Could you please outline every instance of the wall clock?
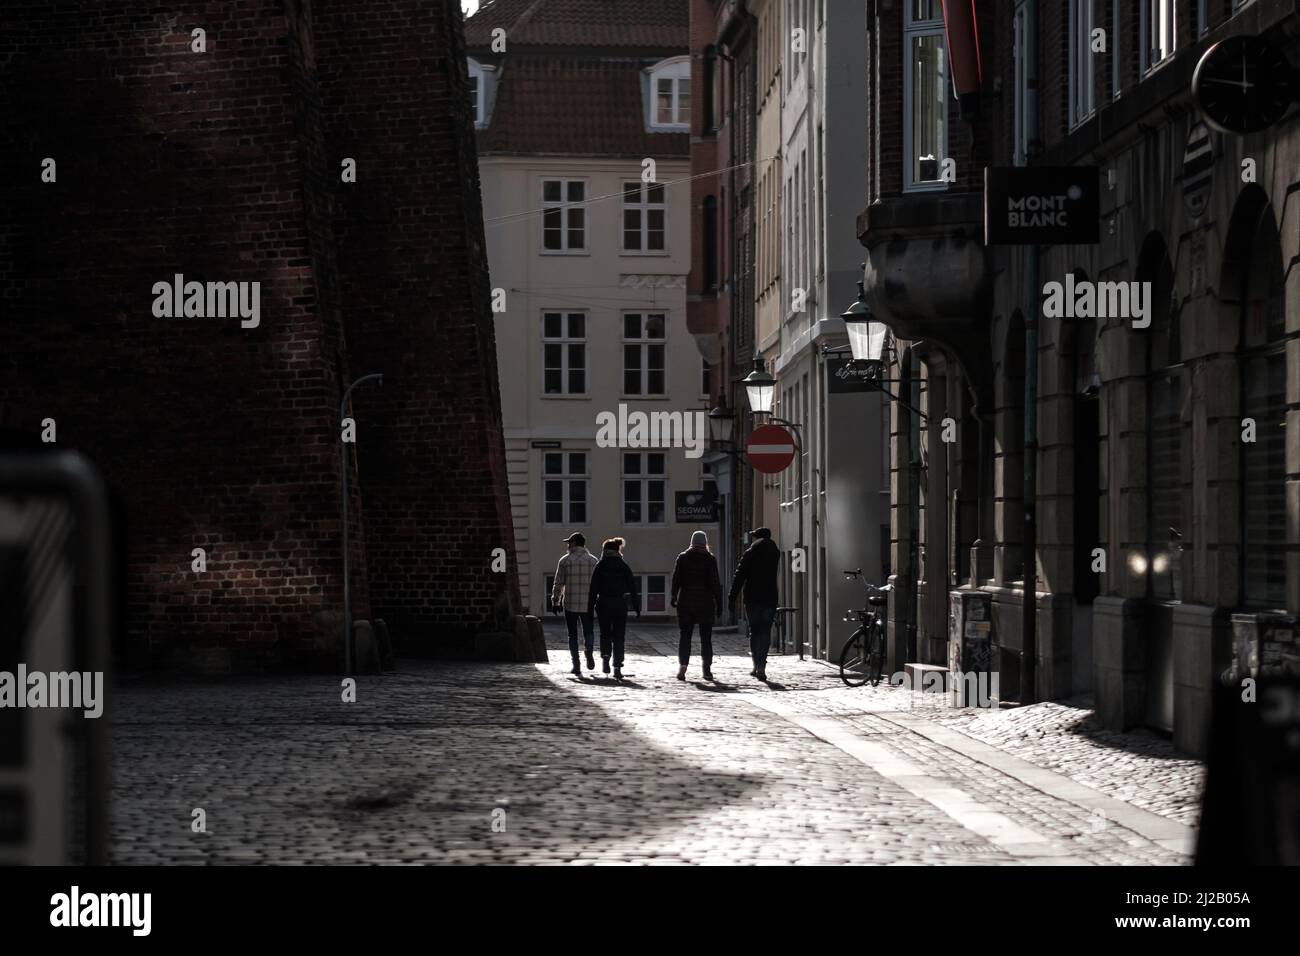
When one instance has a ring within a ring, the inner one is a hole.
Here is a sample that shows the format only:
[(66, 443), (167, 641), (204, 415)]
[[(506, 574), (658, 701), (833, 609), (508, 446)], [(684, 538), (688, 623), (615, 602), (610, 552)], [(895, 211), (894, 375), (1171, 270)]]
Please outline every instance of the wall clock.
[(1270, 42), (1258, 36), (1238, 35), (1219, 41), (1207, 49), (1196, 66), (1192, 81), (1193, 97), (1210, 125), (1221, 132), (1237, 134), (1253, 133), (1273, 125), (1284, 115), (1297, 93), (1296, 73), (1284, 54)]

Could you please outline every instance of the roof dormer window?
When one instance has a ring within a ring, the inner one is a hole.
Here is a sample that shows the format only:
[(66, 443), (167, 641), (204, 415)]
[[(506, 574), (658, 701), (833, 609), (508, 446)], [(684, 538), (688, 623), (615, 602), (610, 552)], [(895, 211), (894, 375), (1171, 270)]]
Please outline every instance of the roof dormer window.
[(489, 105), (491, 101), (492, 85), (495, 75), (495, 67), (482, 65), (472, 58), (467, 58), (467, 70), (470, 89), (471, 107), (475, 129), (484, 129), (488, 124)]
[(651, 129), (679, 131), (689, 130), (691, 109), (691, 65), (689, 56), (681, 56), (662, 61), (649, 69), (648, 125)]

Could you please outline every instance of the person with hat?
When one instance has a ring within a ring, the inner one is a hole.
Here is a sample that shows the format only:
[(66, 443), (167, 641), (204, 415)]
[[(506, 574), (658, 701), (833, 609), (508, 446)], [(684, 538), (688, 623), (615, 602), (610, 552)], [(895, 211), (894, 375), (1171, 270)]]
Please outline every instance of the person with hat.
[(640, 617), (640, 596), (635, 576), (622, 556), (624, 538), (614, 537), (603, 542), (602, 555), (592, 575), (588, 594), (589, 607), (598, 617), (600, 628), (600, 643), (604, 674), (610, 673), (610, 658), (613, 654), (613, 677), (621, 682), (629, 595), (633, 600), (638, 618)]
[(558, 562), (550, 598), (552, 607), (563, 610), (569, 637), (569, 645), (572, 661), (572, 673), (581, 678), (582, 673), (579, 659), (578, 624), (582, 625), (588, 670), (595, 670), (593, 617), (589, 607), (589, 591), (591, 579), (598, 562), (596, 557), (585, 547), (585, 535), (575, 531), (565, 541), (569, 550)]
[(761, 681), (766, 681), (766, 665), (772, 630), (778, 604), (778, 572), (782, 553), (772, 539), (771, 530), (763, 526), (750, 532), (751, 544), (743, 554), (734, 576), (728, 599), (729, 606), (743, 593), (744, 609), (749, 624), (751, 652), (754, 668), (751, 673)]
[(716, 617), (722, 614), (722, 595), (716, 557), (709, 551), (706, 531), (698, 530), (692, 534), (690, 547), (677, 556), (671, 583), (671, 603), (677, 610), (680, 634), (678, 680), (685, 680), (689, 661), (694, 627), (699, 627), (703, 676), (706, 681), (714, 681), (711, 671), (712, 655), (711, 631)]

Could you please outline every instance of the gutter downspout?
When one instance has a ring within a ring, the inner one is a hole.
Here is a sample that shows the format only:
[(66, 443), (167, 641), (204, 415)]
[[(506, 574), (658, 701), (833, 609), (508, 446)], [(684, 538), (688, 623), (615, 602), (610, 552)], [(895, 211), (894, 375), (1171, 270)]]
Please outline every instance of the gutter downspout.
[(909, 567), (907, 584), (908, 604), (905, 663), (917, 661), (919, 606), (919, 500), (921, 461), (920, 448), (920, 416), (914, 410), (920, 407), (920, 362), (914, 351), (909, 348), (909, 400), (911, 407), (908, 412), (910, 457), (909, 466), (909, 506), (908, 513), (909, 535)]
[[(1022, 644), (1020, 663), (1019, 701), (1022, 705), (1036, 702), (1036, 637), (1037, 583), (1036, 524), (1038, 337), (1040, 310), (1039, 281), (1040, 247), (1034, 244), (1028, 250), (1024, 307), (1026, 326), (1026, 361), (1024, 401), (1023, 485), (1024, 545)], [(1036, 3), (1025, 4), (1027, 93), (1025, 107), (1026, 151), (1038, 140), (1037, 88), (1038, 28)]]

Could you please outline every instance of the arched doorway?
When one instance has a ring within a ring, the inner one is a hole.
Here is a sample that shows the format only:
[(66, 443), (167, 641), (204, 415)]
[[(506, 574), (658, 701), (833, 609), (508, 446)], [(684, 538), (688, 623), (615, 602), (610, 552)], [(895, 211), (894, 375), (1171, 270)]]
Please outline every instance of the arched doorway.
[(1251, 610), (1284, 609), (1286, 601), (1286, 475), (1285, 432), (1286, 406), (1285, 319), (1282, 253), (1273, 209), (1264, 190), (1253, 184), (1242, 191), (1229, 224), (1220, 295), (1236, 304), (1242, 439), (1240, 443), (1238, 497), (1240, 533), (1238, 605)]

